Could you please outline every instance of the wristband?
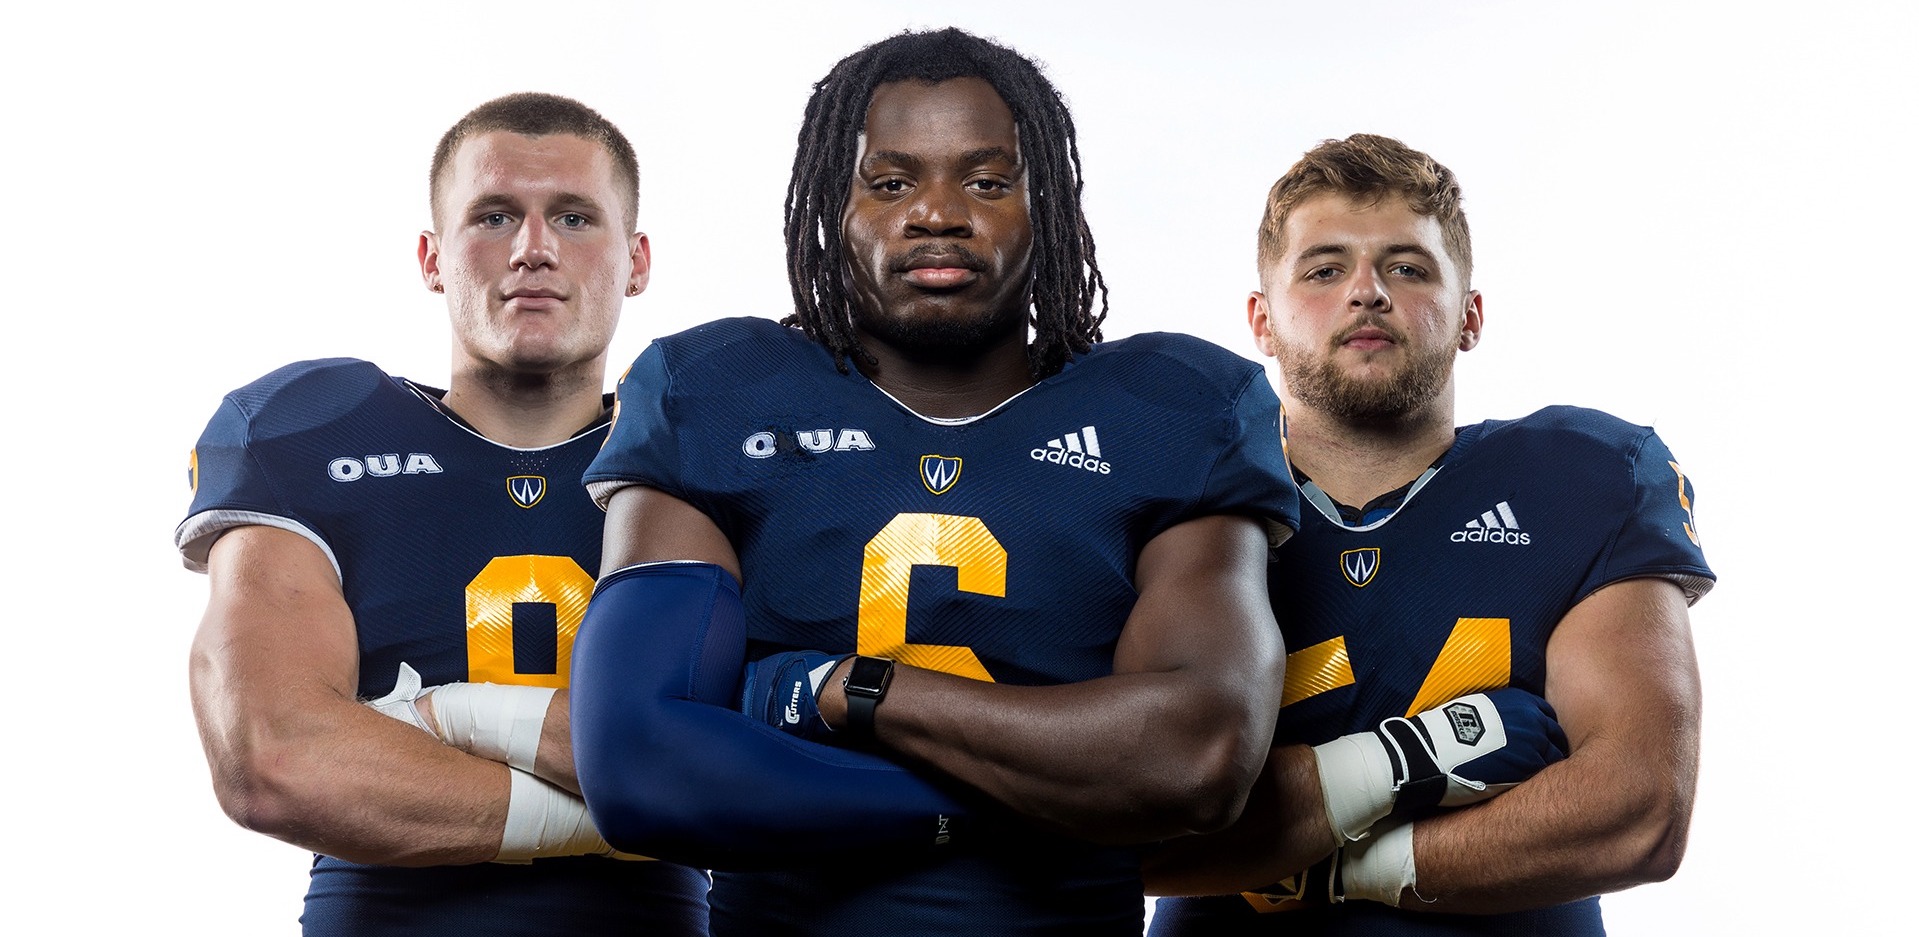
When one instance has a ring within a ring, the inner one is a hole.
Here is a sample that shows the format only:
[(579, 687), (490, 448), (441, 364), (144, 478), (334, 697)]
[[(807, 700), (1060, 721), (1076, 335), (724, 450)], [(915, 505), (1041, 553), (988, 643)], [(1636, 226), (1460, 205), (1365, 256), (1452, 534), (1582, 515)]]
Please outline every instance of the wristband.
[(437, 735), (448, 744), (476, 756), (503, 763), (523, 771), (533, 771), (547, 710), (555, 692), (553, 688), (476, 683), (452, 683), (430, 690)]
[(846, 722), (850, 735), (857, 739), (871, 739), (875, 733), (875, 710), (886, 695), (895, 665), (891, 659), (855, 656), (847, 675), (842, 681), (847, 706)]
[(1392, 811), (1395, 797), (1393, 760), (1377, 733), (1363, 732), (1341, 737), (1313, 748), (1324, 806), (1331, 827), (1342, 842), (1356, 841), (1364, 837), (1371, 826)]
[(511, 782), (508, 809), (496, 862), (521, 863), (543, 857), (611, 854), (612, 850), (595, 828), (581, 799), (524, 771), (509, 768)]
[(1356, 899), (1374, 901), (1398, 908), (1403, 892), (1416, 887), (1413, 841), (1414, 824), (1405, 823), (1358, 842), (1346, 844), (1339, 859), (1338, 876), (1339, 892), (1335, 900)]

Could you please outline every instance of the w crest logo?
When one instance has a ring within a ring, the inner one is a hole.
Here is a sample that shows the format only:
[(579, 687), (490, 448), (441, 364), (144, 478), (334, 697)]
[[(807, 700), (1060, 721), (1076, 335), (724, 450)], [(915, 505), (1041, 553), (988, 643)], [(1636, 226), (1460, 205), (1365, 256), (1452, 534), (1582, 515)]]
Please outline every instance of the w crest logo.
[(532, 475), (508, 476), (506, 483), (508, 493), (513, 502), (523, 508), (530, 509), (541, 501), (547, 489), (547, 482), (543, 476)]
[(957, 481), (962, 467), (961, 458), (930, 454), (921, 456), (920, 465), (920, 474), (922, 482), (928, 491), (935, 495), (942, 495), (951, 489)]
[(1344, 551), (1340, 557), (1341, 568), (1347, 581), (1355, 587), (1364, 587), (1374, 579), (1379, 569), (1381, 561), (1381, 548), (1373, 547)]

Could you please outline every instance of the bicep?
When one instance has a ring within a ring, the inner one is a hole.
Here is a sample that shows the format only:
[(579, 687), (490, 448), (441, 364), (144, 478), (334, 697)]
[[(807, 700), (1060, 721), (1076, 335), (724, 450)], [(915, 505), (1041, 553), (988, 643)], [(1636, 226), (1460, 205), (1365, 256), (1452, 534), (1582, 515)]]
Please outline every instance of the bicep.
[(1593, 742), (1632, 746), (1661, 759), (1696, 757), (1701, 694), (1684, 594), (1677, 585), (1662, 579), (1642, 578), (1612, 583), (1587, 596), (1562, 618), (1547, 645), (1546, 698), (1554, 707), (1574, 752)]
[(245, 698), (244, 712), (259, 713), (275, 700), (314, 690), (353, 699), (357, 688), (358, 650), (354, 620), (332, 566), (316, 545), (297, 534), (271, 527), (249, 526), (228, 531), (213, 544), (209, 556), (210, 600), (193, 645), (193, 691), (197, 707), (226, 709)]
[(1266, 588), (1267, 537), (1256, 522), (1244, 517), (1217, 515), (1190, 520), (1167, 529), (1146, 544), (1137, 563), (1138, 600), (1125, 625), (1115, 653), (1115, 672), (1154, 672), (1197, 666), (1245, 667), (1259, 672), (1248, 676), (1274, 678), (1267, 670), (1283, 658), (1283, 647)]
[(638, 563), (686, 560), (714, 563), (740, 579), (740, 567), (734, 547), (711, 518), (687, 502), (655, 488), (633, 484), (616, 491), (607, 502), (601, 576)]

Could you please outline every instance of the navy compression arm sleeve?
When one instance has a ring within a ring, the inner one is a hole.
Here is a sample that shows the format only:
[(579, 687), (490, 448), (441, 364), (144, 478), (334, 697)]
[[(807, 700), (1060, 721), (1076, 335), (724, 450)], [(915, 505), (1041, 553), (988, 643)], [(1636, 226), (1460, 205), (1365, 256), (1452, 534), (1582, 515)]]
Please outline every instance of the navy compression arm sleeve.
[(626, 567), (601, 579), (576, 637), (571, 682), (572, 732), (578, 779), (593, 821), (616, 849), (701, 868), (746, 869), (792, 865), (799, 858), (833, 850), (924, 849), (949, 842), (952, 825), (967, 809), (945, 791), (883, 758), (794, 738), (733, 710), (745, 660), (744, 608), (733, 576), (713, 564), (685, 562)]

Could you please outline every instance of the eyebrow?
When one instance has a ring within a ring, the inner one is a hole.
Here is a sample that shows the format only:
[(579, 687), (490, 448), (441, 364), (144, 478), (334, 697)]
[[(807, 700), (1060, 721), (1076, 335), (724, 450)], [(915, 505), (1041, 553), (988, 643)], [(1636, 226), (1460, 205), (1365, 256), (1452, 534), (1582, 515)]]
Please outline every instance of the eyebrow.
[[(1345, 255), (1353, 252), (1347, 245), (1335, 243), (1326, 243), (1312, 246), (1300, 252), (1296, 262), (1302, 262), (1326, 256)], [(1421, 245), (1413, 243), (1388, 244), (1381, 252), (1382, 256), (1392, 256), (1404, 254), (1412, 254), (1436, 263), (1437, 259), (1433, 253)]]
[[(925, 164), (925, 160), (916, 154), (893, 150), (878, 150), (867, 154), (860, 162), (860, 167), (863, 171), (875, 164), (891, 164), (910, 169), (921, 169)], [(1001, 161), (1016, 167), (1021, 165), (1016, 153), (1001, 146), (989, 146), (966, 151), (959, 155), (958, 162), (969, 165), (977, 165), (993, 161)]]
[[(519, 199), (503, 193), (492, 193), (478, 196), (467, 205), (466, 214), (471, 215), (483, 211), (508, 208), (518, 208), (521, 204)], [(552, 207), (566, 209), (585, 209), (597, 212), (604, 212), (603, 206), (594, 197), (568, 192), (562, 192), (554, 194), (550, 200)]]

